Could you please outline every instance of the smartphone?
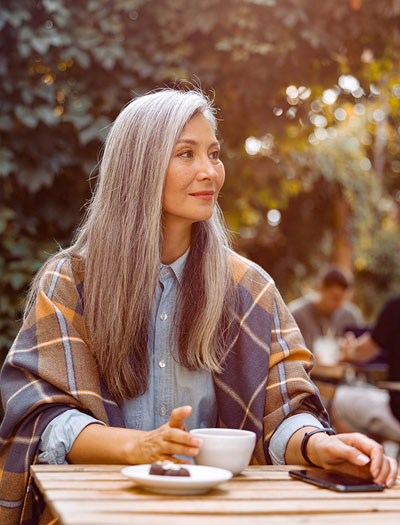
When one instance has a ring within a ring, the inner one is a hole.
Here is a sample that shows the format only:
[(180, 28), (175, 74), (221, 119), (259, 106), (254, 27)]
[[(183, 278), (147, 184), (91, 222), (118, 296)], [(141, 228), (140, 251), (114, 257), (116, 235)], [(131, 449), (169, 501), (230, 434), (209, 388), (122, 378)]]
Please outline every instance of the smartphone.
[(341, 492), (381, 491), (385, 489), (385, 485), (381, 484), (377, 484), (371, 481), (351, 475), (345, 474), (330, 470), (303, 469), (301, 470), (297, 470), (289, 471), (289, 475), (293, 478), (297, 479), (325, 488)]

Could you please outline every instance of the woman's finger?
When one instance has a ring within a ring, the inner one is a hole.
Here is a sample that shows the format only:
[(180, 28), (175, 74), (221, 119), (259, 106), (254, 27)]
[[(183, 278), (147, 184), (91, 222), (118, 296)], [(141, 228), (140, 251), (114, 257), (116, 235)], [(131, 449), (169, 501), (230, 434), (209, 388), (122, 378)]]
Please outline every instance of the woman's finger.
[(381, 468), (377, 476), (374, 476), (374, 481), (379, 484), (385, 484), (390, 473), (390, 463), (388, 458), (384, 456), (382, 463)]
[(194, 457), (199, 453), (199, 447), (192, 447), (173, 442), (164, 441), (162, 447), (162, 451), (164, 454), (175, 455), (183, 455), (187, 456)]
[(164, 439), (167, 441), (178, 443), (189, 446), (195, 447), (199, 447), (203, 441), (196, 436), (194, 436), (183, 430), (175, 428), (170, 428), (165, 432)]
[(397, 461), (393, 458), (391, 457), (386, 458), (389, 460), (390, 466), (390, 472), (387, 478), (386, 483), (387, 487), (389, 487), (393, 486), (396, 481), (398, 474), (398, 465)]
[(380, 444), (364, 435), (359, 433), (352, 433), (348, 434), (343, 434), (336, 436), (343, 442), (359, 450), (363, 454), (367, 456), (371, 459), (370, 467), (370, 471), (373, 478), (379, 475), (382, 467), (384, 455), (383, 447)]
[(174, 457), (175, 456), (164, 454), (160, 454), (157, 458), (158, 461), (170, 461), (174, 463), (179, 464), (192, 465), (193, 463), (192, 461)]
[(190, 406), (181, 406), (183, 407), (178, 407), (172, 410), (169, 422), (169, 426), (175, 428), (184, 428), (185, 422), (184, 424), (184, 419), (190, 416), (192, 411), (192, 407)]
[(370, 462), (370, 458), (362, 452), (357, 448), (346, 443), (339, 439), (335, 439), (329, 448), (329, 452), (332, 456), (332, 461), (334, 462), (347, 461), (355, 465), (360, 466), (365, 466)]

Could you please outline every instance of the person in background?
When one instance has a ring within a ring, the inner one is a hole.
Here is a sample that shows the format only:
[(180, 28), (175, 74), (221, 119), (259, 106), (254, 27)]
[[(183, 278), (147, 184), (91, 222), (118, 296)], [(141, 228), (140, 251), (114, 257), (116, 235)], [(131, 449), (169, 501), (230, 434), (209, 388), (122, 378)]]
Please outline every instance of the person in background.
[[(344, 431), (360, 431), (371, 435), (380, 440), (389, 440), (400, 442), (400, 391), (388, 391), (376, 388), (370, 385), (364, 386), (357, 386), (343, 385), (337, 389), (332, 406), (332, 416), (337, 427)], [(340, 342), (341, 358), (345, 361), (364, 363), (384, 354), (388, 364), (388, 381), (400, 383), (400, 295), (386, 302), (381, 311), (372, 332), (365, 333), (356, 339), (352, 333), (347, 334)]]
[(323, 337), (342, 337), (347, 327), (359, 327), (362, 323), (362, 315), (358, 307), (348, 300), (353, 283), (351, 274), (344, 269), (334, 266), (330, 266), (321, 273), (317, 280), (315, 291), (291, 302), (288, 306), (299, 327), (308, 348), (313, 352), (316, 339)]

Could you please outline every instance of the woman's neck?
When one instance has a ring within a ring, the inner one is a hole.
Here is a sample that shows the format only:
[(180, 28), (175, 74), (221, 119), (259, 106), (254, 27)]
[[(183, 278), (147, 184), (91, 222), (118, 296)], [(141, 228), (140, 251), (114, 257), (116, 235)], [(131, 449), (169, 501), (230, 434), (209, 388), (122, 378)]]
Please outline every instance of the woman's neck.
[(170, 224), (163, 224), (163, 243), (161, 260), (163, 264), (170, 264), (183, 255), (190, 246), (191, 238), (191, 224), (182, 225), (182, 224)]

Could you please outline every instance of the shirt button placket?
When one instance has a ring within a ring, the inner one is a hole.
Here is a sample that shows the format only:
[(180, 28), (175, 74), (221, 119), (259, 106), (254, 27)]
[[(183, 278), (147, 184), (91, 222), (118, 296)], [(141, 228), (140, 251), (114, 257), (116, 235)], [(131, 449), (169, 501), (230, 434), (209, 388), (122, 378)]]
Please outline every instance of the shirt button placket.
[[(163, 424), (168, 416), (172, 408), (170, 401), (171, 394), (170, 390), (172, 385), (170, 375), (172, 369), (169, 365), (169, 356), (165, 354), (168, 353), (169, 329), (169, 313), (170, 301), (168, 298), (171, 291), (171, 279), (166, 279), (163, 283), (163, 292), (160, 300), (158, 317), (161, 321), (158, 321), (157, 338), (158, 350), (159, 384), (157, 389), (158, 407), (158, 414), (161, 419), (160, 423)], [(170, 276), (171, 270), (165, 267), (160, 273), (161, 277), (166, 278)]]

